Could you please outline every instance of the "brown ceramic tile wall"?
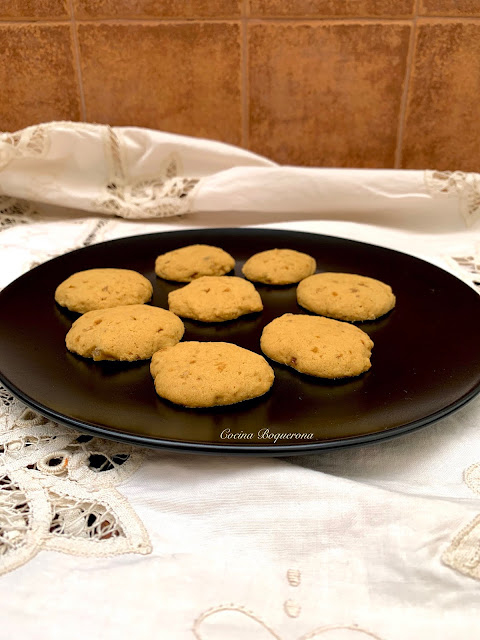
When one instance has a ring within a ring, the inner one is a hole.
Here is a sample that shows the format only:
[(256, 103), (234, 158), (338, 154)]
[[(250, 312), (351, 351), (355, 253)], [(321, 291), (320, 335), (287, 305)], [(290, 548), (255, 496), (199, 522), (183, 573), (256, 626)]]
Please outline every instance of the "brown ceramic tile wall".
[(0, 11), (0, 130), (11, 131), (42, 121), (65, 119), (148, 127), (221, 140), (246, 147), (282, 163), (316, 166), (431, 168), (480, 171), (480, 1), (469, 0), (1, 0)]
[(120, 125), (135, 125), (223, 140), (235, 144), (241, 144), (241, 82), (240, 27), (236, 22), (193, 22), (139, 23), (87, 23), (78, 25), (78, 40), (80, 56), (80, 66), (83, 83), (86, 119), (90, 121)]

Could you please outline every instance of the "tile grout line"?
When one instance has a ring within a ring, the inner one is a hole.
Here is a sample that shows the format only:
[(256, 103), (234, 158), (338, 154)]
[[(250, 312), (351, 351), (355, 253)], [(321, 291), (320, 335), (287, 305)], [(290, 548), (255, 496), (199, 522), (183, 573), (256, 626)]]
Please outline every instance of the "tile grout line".
[(249, 140), (249, 85), (248, 62), (248, 49), (247, 26), (247, 18), (248, 0), (243, 0), (242, 4), (241, 33), (241, 124), (242, 130), (241, 135), (242, 147), (248, 148)]
[(38, 25), (54, 25), (67, 24), (73, 21), (77, 24), (94, 25), (125, 25), (136, 24), (143, 25), (180, 24), (203, 23), (239, 23), (242, 19), (241, 15), (237, 17), (213, 18), (164, 18), (160, 17), (142, 18), (115, 18), (93, 19), (78, 19), (74, 17), (63, 19), (59, 18), (53, 19), (31, 20), (22, 18), (17, 20), (13, 19), (3, 20), (0, 16), (0, 26), (6, 25), (7, 26), (17, 25), (21, 26)]
[(68, 4), (70, 11), (70, 21), (72, 32), (74, 62), (76, 67), (79, 90), (81, 117), (83, 121), (86, 121), (86, 105), (80, 59), (80, 53), (78, 39), (77, 28), (73, 3), (73, 0), (68, 0)]
[(59, 16), (40, 18), (29, 18), (24, 16), (17, 19), (11, 17), (4, 19), (0, 17), (0, 26), (7, 25), (5, 26), (16, 25), (33, 25), (37, 26), (48, 25), (61, 25), (68, 24), (71, 20), (69, 16), (63, 17)]
[(416, 42), (417, 24), (419, 0), (415, 0), (415, 12), (413, 17), (406, 63), (406, 69), (399, 113), (399, 118), (397, 132), (397, 139), (394, 162), (394, 169), (401, 169), (403, 149), (403, 138), (405, 129), (407, 105), (413, 66), (414, 62), (414, 57)]
[(324, 23), (328, 24), (345, 23), (384, 23), (399, 22), (403, 23), (411, 21), (414, 16), (381, 16), (377, 17), (361, 16), (309, 16), (287, 17), (273, 16), (269, 17), (251, 17), (250, 21), (255, 24), (260, 23), (297, 23), (301, 24)]
[(480, 14), (472, 16), (438, 15), (420, 15), (415, 11), (413, 15), (397, 16), (337, 16), (301, 16), (293, 17), (267, 16), (263, 17), (253, 16), (249, 18), (250, 22), (255, 24), (260, 23), (298, 23), (302, 24), (323, 23), (329, 24), (344, 23), (407, 23), (418, 18), (420, 22), (480, 22)]
[(0, 27), (16, 25), (23, 26), (49, 26), (67, 24), (73, 21), (77, 24), (100, 25), (107, 24), (143, 24), (147, 25), (203, 23), (237, 23), (245, 20), (253, 24), (289, 24), (310, 25), (315, 24), (319, 25), (352, 24), (390, 24), (394, 23), (405, 24), (415, 21), (430, 23), (440, 23), (459, 22), (476, 23), (480, 22), (480, 16), (427, 16), (394, 17), (360, 17), (345, 16), (337, 17), (298, 17), (294, 18), (272, 17), (259, 18), (255, 17), (236, 17), (214, 18), (209, 17), (193, 18), (166, 18), (158, 17), (124, 18), (82, 19), (71, 18), (39, 19), (0, 19)]

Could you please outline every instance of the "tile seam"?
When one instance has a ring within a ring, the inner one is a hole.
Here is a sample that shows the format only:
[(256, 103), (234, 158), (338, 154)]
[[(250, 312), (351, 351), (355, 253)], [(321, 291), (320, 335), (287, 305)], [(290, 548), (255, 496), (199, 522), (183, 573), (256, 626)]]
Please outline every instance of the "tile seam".
[(417, 16), (419, 0), (415, 0), (415, 15), (412, 23), (406, 62), (406, 67), (404, 79), (404, 84), (399, 111), (399, 117), (397, 131), (397, 137), (394, 160), (394, 168), (401, 169), (403, 149), (403, 139), (405, 131), (407, 107), (414, 62), (416, 45), (417, 23)]
[(248, 67), (249, 63), (248, 52), (247, 22), (248, 6), (248, 0), (243, 0), (242, 5), (241, 36), (241, 123), (242, 127), (241, 138), (243, 147), (248, 149), (249, 141), (250, 112), (249, 109), (249, 73)]
[(83, 79), (81, 67), (80, 52), (78, 37), (73, 0), (68, 0), (68, 4), (70, 11), (70, 22), (72, 34), (73, 50), (73, 59), (76, 70), (76, 72), (79, 90), (81, 117), (83, 121), (86, 121), (86, 103), (83, 83)]
[[(238, 24), (244, 20), (254, 25), (259, 24), (277, 24), (307, 25), (316, 24), (320, 25), (349, 24), (410, 24), (414, 19), (420, 24), (431, 23), (445, 24), (458, 22), (467, 23), (475, 23), (480, 22), (480, 14), (476, 16), (444, 16), (440, 15), (400, 17), (309, 17), (285, 18), (256, 18), (245, 16), (241, 16), (233, 18), (163, 18), (159, 17), (145, 18), (110, 18), (88, 19), (75, 19), (75, 23), (92, 25), (99, 24), (185, 24), (198, 23), (202, 24), (219, 23)], [(72, 18), (40, 19), (31, 19), (27, 18), (17, 19), (0, 19), (0, 27), (16, 25), (23, 26), (32, 26), (43, 25), (48, 26), (68, 24), (72, 22)]]

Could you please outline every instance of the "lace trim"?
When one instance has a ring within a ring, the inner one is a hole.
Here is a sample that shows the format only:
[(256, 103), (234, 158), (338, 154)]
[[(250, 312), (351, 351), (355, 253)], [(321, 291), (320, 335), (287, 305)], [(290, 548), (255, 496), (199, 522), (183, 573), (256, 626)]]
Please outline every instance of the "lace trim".
[(445, 258), (448, 263), (458, 275), (480, 290), (480, 247), (476, 247), (475, 251), (471, 255), (461, 256), (445, 256)]
[[(70, 224), (82, 225), (86, 227), (84, 239), (71, 246), (65, 246), (60, 250), (49, 250), (31, 249), (28, 251), (29, 257), (24, 263), (20, 273), (23, 273), (47, 261), (66, 253), (104, 240), (111, 226), (115, 225), (115, 221), (104, 219), (97, 219), (92, 227), (91, 221), (82, 220), (78, 221), (72, 220)], [(37, 222), (42, 219), (41, 214), (33, 208), (32, 203), (4, 197), (0, 196), (0, 231), (20, 225)], [(6, 205), (2, 208), (3, 202)]]
[(94, 226), (87, 234), (83, 241), (79, 242), (76, 246), (65, 247), (60, 251), (31, 251), (30, 253), (33, 259), (27, 263), (27, 271), (49, 260), (69, 252), (104, 240), (109, 228), (114, 222), (110, 220), (101, 219), (96, 221)]
[(465, 472), (464, 476), (464, 480), (468, 487), (476, 494), (480, 495), (480, 463), (477, 463), (470, 466)]
[(458, 171), (450, 172), (431, 171), (427, 170), (424, 175), (425, 182), (427, 189), (431, 196), (436, 197), (449, 197), (456, 196), (459, 201), (460, 211), (468, 228), (473, 225), (480, 219), (480, 174), (476, 173), (466, 173)]
[(11, 161), (23, 157), (41, 157), (47, 154), (49, 146), (49, 139), (47, 133), (47, 125), (36, 125), (38, 126), (29, 127), (14, 133), (0, 133), (0, 171), (4, 169)]
[(0, 195), (0, 231), (22, 224), (26, 224), (34, 221), (34, 217), (37, 213), (31, 202), (10, 197)]
[(82, 243), (82, 247), (88, 246), (97, 242), (104, 240), (105, 234), (110, 226), (114, 223), (110, 220), (101, 219), (96, 222), (94, 227), (88, 234)]
[(181, 163), (177, 154), (171, 154), (159, 168), (158, 173), (155, 177), (134, 180), (128, 175), (127, 164), (123, 156), (121, 141), (118, 134), (111, 127), (105, 127), (104, 142), (107, 161), (109, 168), (109, 182), (105, 187), (103, 195), (93, 203), (96, 210), (103, 213), (112, 214), (126, 218), (141, 218), (168, 217), (188, 213), (191, 209), (192, 193), (199, 180), (194, 178), (181, 177)]
[[(443, 563), (461, 573), (477, 580), (480, 580), (480, 514), (458, 533), (454, 538), (447, 549), (442, 556)], [(464, 480), (468, 487), (475, 493), (480, 495), (480, 463), (476, 463), (467, 468), (464, 474)]]
[(460, 573), (480, 581), (480, 514), (457, 534), (441, 558), (443, 562)]
[(106, 556), (127, 553), (151, 553), (151, 547), (148, 535), (143, 525), (127, 501), (114, 487), (123, 482), (137, 470), (143, 461), (144, 454), (140, 449), (82, 434), (62, 427), (37, 414), (17, 400), (4, 388), (0, 386), (0, 575), (24, 564), (43, 549), (55, 550), (77, 555)]

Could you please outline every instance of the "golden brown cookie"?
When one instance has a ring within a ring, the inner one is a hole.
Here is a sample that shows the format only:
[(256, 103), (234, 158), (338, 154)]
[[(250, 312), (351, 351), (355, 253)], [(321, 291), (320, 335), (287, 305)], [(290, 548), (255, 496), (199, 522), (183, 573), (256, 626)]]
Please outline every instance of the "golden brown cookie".
[(182, 406), (194, 408), (234, 404), (261, 396), (267, 392), (273, 384), (274, 372), (265, 359), (260, 355), (231, 343), (217, 342), (183, 342), (153, 354), (150, 368), (157, 394), (162, 397)]
[(332, 379), (357, 376), (371, 368), (370, 357), (373, 343), (368, 335), (360, 329), (350, 324), (322, 317), (296, 314), (285, 314), (265, 326), (261, 338), (261, 348), (264, 354), (273, 360), (291, 367), (308, 375)]
[(170, 311), (148, 305), (128, 305), (87, 312), (74, 322), (66, 337), (66, 345), (68, 350), (95, 361), (106, 360), (131, 361), (149, 359), (154, 353), (160, 349), (174, 345), (182, 338), (184, 331), (184, 326), (182, 321)]
[(139, 273), (133, 270), (112, 268), (96, 268), (75, 273), (60, 284), (55, 291), (55, 299), (58, 304), (78, 313), (83, 313), (93, 310), (114, 307), (122, 305), (141, 304), (151, 300), (153, 288), (149, 280)]
[(231, 276), (204, 276), (177, 290), (170, 292), (168, 296), (169, 310), (182, 317), (189, 318), (205, 322), (220, 322), (235, 319), (245, 314), (261, 311), (263, 307), (261, 297), (253, 285), (242, 278)]
[(220, 276), (226, 274), (234, 268), (235, 262), (234, 258), (222, 249), (214, 246), (199, 244), (187, 246), (168, 252), (157, 257), (155, 264), (155, 271), (158, 276), (164, 279), (180, 282), (189, 282), (206, 275), (215, 276)]
[(289, 249), (273, 249), (260, 252), (250, 257), (243, 266), (242, 271), (246, 278), (252, 281), (276, 285), (283, 285), (296, 283), (313, 274), (316, 268), (316, 262), (314, 258), (304, 253)]
[(360, 321), (371, 320), (381, 317), (395, 306), (395, 297), (390, 286), (376, 279), (354, 274), (326, 272), (313, 275), (300, 282), (297, 288), (297, 301), (303, 307), (317, 314), (341, 320), (352, 321)]

